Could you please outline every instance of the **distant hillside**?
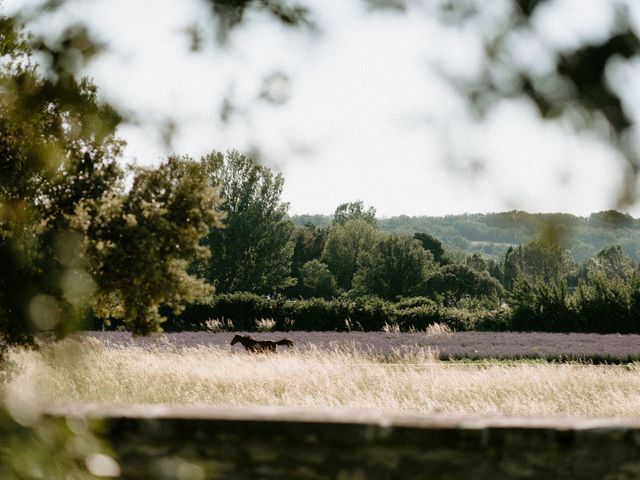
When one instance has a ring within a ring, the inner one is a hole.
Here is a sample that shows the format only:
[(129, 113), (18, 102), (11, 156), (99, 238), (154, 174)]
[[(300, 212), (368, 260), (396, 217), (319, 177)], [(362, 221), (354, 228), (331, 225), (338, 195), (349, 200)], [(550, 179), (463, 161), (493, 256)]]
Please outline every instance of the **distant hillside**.
[[(479, 252), (491, 257), (503, 256), (508, 247), (544, 237), (556, 238), (569, 251), (576, 261), (581, 262), (588, 258), (606, 245), (620, 245), (627, 254), (636, 262), (640, 261), (640, 220), (616, 211), (610, 210), (592, 214), (588, 217), (580, 217), (569, 214), (556, 213), (552, 214), (534, 214), (518, 211), (484, 214), (470, 214), (435, 217), (424, 216), (412, 217), (403, 215), (379, 220), (379, 226), (383, 230), (399, 234), (412, 235), (417, 232), (429, 233), (442, 241), (448, 248), (471, 253)], [(297, 215), (290, 218), (297, 225), (313, 224), (320, 228), (331, 224), (332, 217), (323, 215)]]

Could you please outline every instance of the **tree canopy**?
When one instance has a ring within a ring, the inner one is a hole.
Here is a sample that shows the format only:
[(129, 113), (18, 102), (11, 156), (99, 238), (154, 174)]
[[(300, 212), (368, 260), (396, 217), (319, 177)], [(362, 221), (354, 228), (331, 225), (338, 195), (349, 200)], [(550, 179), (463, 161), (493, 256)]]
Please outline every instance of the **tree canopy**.
[(321, 262), (317, 258), (307, 262), (301, 267), (300, 272), (301, 292), (306, 297), (319, 297), (329, 299), (335, 295), (336, 289), (336, 283), (334, 278), (327, 265)]
[(329, 269), (334, 276), (338, 287), (346, 291), (352, 288), (353, 277), (358, 267), (360, 254), (371, 249), (379, 233), (374, 225), (360, 218), (349, 220), (343, 224), (337, 223), (330, 228), (321, 258), (323, 262), (327, 264)]
[(257, 293), (273, 293), (294, 284), (294, 280), (291, 276), (291, 259), (294, 249), (292, 237), (295, 226), (285, 218), (288, 205), (280, 201), (284, 180), (281, 174), (273, 174), (269, 169), (254, 162), (250, 158), (234, 150), (225, 154), (214, 152), (201, 159), (211, 186), (219, 186), (221, 196), (224, 200), (222, 207), (225, 217), (222, 229), (212, 228), (204, 242), (214, 253), (204, 267), (204, 277), (220, 292), (249, 291)]
[(336, 208), (333, 218), (333, 223), (343, 225), (350, 220), (360, 219), (375, 226), (376, 222), (375, 216), (376, 212), (375, 207), (370, 207), (366, 210), (363, 201), (358, 200), (354, 202), (349, 202), (341, 204)]
[(535, 241), (522, 245), (518, 246), (507, 254), (506, 261), (515, 266), (515, 274), (524, 276), (533, 282), (540, 280), (546, 283), (549, 283), (555, 280), (566, 280), (568, 276), (577, 274), (577, 264), (571, 259), (566, 250), (554, 243), (542, 241)]
[(421, 243), (411, 238), (392, 235), (380, 235), (375, 240), (371, 248), (361, 253), (358, 260), (358, 267), (353, 279), (354, 292), (362, 294), (373, 294), (385, 299), (393, 300), (401, 296), (410, 296), (419, 294), (430, 271), (436, 270), (432, 255), (422, 247)]
[(96, 298), (96, 313), (103, 318), (122, 318), (129, 330), (139, 334), (147, 334), (158, 330), (163, 318), (158, 311), (160, 306), (170, 306), (176, 314), (188, 303), (207, 300), (213, 290), (202, 280), (187, 273), (188, 266), (195, 261), (206, 261), (210, 254), (208, 247), (200, 245), (200, 241), (211, 229), (220, 225), (221, 214), (217, 209), (220, 203), (216, 190), (209, 185), (202, 165), (187, 159), (173, 157), (156, 168), (137, 170), (131, 190), (125, 195), (113, 194), (99, 205), (86, 200), (79, 205), (76, 220), (77, 228), (85, 234), (84, 246), (89, 262), (89, 272), (97, 287)]

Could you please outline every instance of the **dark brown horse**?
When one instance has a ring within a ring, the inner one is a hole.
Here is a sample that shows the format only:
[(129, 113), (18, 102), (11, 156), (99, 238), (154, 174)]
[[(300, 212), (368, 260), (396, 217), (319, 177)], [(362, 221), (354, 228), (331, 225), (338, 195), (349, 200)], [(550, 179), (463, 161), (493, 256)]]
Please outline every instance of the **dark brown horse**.
[(283, 339), (276, 342), (267, 340), (262, 341), (256, 340), (248, 336), (235, 335), (231, 342), (231, 346), (237, 343), (241, 343), (244, 346), (246, 350), (255, 353), (263, 353), (276, 352), (276, 345), (284, 345), (290, 347), (294, 345), (292, 341), (287, 339)]

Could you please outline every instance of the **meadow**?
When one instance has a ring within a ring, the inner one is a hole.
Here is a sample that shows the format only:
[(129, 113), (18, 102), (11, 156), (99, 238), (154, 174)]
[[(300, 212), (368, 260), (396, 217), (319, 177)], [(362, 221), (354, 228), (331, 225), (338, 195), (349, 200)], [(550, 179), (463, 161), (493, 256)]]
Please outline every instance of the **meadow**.
[[(38, 409), (78, 403), (105, 404), (187, 404), (221, 406), (285, 406), (307, 408), (352, 408), (391, 412), (464, 414), (604, 416), (640, 416), (640, 364), (601, 365), (573, 362), (556, 363), (542, 360), (516, 361), (485, 360), (472, 362), (442, 361), (438, 350), (429, 346), (403, 344), (404, 348), (390, 347), (383, 351), (353, 341), (308, 343), (292, 349), (279, 348), (277, 355), (251, 354), (227, 344), (229, 334), (208, 335), (209, 343), (178, 344), (169, 334), (140, 341), (129, 336), (87, 334), (58, 342), (44, 343), (39, 350), (11, 349), (0, 381), (7, 406), (19, 419)], [(278, 338), (290, 334), (271, 333), (269, 338)], [(380, 334), (379, 343), (388, 334)], [(439, 337), (455, 338), (456, 334)]]

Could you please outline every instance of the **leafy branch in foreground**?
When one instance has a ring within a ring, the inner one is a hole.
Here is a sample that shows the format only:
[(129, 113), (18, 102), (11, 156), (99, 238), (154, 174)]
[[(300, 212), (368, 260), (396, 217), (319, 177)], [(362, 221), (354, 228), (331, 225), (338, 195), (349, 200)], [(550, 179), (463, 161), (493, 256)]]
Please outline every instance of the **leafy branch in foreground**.
[(76, 327), (84, 316), (84, 307), (93, 287), (83, 257), (77, 255), (78, 237), (70, 223), (79, 200), (99, 202), (102, 197), (122, 181), (123, 174), (116, 161), (124, 144), (114, 135), (120, 117), (108, 106), (98, 103), (95, 86), (85, 79), (79, 80), (69, 73), (52, 78), (45, 77), (33, 62), (26, 36), (11, 19), (0, 16), (0, 49), (5, 55), (0, 66), (0, 266), (0, 334), (7, 343), (30, 343), (32, 332), (54, 329), (60, 334)]

